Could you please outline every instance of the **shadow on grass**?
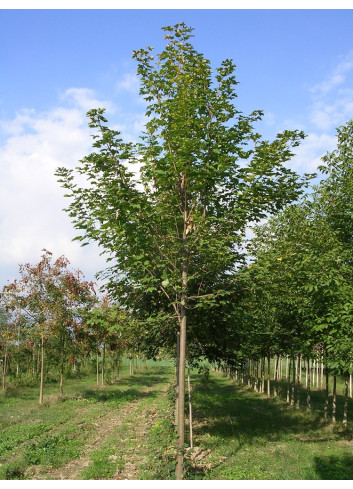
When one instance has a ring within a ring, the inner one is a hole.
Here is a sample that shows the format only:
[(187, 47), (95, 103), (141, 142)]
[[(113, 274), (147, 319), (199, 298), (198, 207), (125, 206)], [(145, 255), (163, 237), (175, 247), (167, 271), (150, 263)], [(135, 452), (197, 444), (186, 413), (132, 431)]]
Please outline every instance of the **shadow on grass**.
[[(228, 378), (210, 378), (207, 383), (196, 382), (193, 392), (193, 404), (194, 418), (197, 425), (197, 434), (209, 440), (209, 448), (224, 445), (223, 453), (227, 458), (233, 456), (245, 446), (252, 446), (265, 447), (267, 443), (290, 440), (298, 443), (307, 442), (325, 442), (344, 438), (352, 439), (352, 432), (349, 426), (345, 432), (341, 432), (337, 429), (324, 430), (325, 422), (323, 416), (324, 392), (314, 392), (314, 410), (306, 414), (304, 401), (301, 405), (301, 409), (293, 409), (282, 399), (268, 398), (247, 388), (231, 383)], [(349, 456), (345, 458), (335, 457), (315, 457), (313, 469), (319, 479), (353, 479), (353, 457)], [(207, 475), (209, 469), (203, 468), (203, 476)], [(301, 395), (307, 394), (303, 388)], [(202, 475), (195, 473), (196, 479)]]
[(146, 392), (136, 389), (132, 388), (124, 390), (120, 390), (118, 388), (108, 391), (104, 391), (96, 389), (86, 389), (81, 392), (81, 397), (89, 401), (98, 403), (102, 403), (107, 402), (111, 403), (115, 402), (119, 404), (125, 402), (132, 402), (139, 399), (147, 396), (150, 397), (155, 397), (158, 395), (154, 392)]
[(334, 456), (327, 457), (314, 457), (314, 469), (318, 480), (353, 480), (353, 456), (338, 457)]
[(195, 417), (200, 419), (204, 418), (208, 420), (207, 424), (203, 423), (200, 429), (202, 433), (208, 433), (212, 436), (216, 436), (224, 438), (232, 438), (236, 435), (237, 439), (250, 444), (264, 438), (269, 441), (275, 441), (286, 433), (300, 434), (320, 428), (323, 424), (323, 420), (313, 413), (303, 417), (300, 411), (295, 412), (284, 404), (272, 399), (268, 399), (260, 395), (221, 380), (214, 381), (210, 379), (207, 387), (196, 388), (193, 396)]
[(119, 403), (126, 402), (130, 402), (145, 397), (157, 397), (159, 393), (152, 391), (146, 391), (145, 389), (153, 386), (159, 383), (164, 383), (169, 379), (169, 374), (162, 366), (160, 369), (149, 372), (137, 373), (131, 376), (125, 376), (117, 380), (112, 385), (99, 386), (92, 388), (85, 388), (80, 390), (80, 396), (85, 399), (94, 402), (115, 402)]

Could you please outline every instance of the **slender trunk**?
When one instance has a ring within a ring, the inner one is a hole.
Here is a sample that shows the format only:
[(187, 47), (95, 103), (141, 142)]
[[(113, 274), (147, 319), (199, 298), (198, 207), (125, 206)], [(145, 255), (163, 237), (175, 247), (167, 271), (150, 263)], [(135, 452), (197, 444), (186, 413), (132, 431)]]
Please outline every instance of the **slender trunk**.
[(7, 342), (5, 346), (4, 358), (2, 364), (2, 391), (5, 392), (5, 381), (7, 366)]
[(63, 397), (63, 377), (64, 369), (64, 365), (63, 360), (61, 363), (60, 378), (59, 397)]
[(32, 356), (32, 377), (34, 380), (35, 374), (35, 365), (36, 359), (35, 344), (33, 345)]
[(178, 424), (178, 419), (179, 419), (178, 415), (179, 399), (178, 401), (179, 395), (179, 378), (180, 348), (180, 332), (177, 332), (177, 341), (176, 362), (176, 395), (175, 416), (175, 425), (177, 428)]
[(316, 360), (314, 359), (312, 363), (312, 386), (315, 387), (315, 374)]
[(40, 387), (39, 404), (42, 405), (43, 401), (43, 393), (44, 373), (44, 336), (42, 336), (41, 341), (41, 360), (40, 379)]
[(183, 218), (184, 224), (182, 240), (183, 244), (183, 257), (181, 281), (182, 290), (180, 298), (180, 345), (179, 368), (179, 392), (178, 401), (177, 448), (177, 456), (175, 474), (177, 480), (182, 480), (183, 476), (184, 457), (185, 427), (185, 371), (186, 349), (187, 305), (188, 268), (188, 242), (187, 235), (189, 222), (188, 221), (187, 202), (186, 177), (183, 173), (181, 185), (181, 196), (183, 203)]
[(344, 407), (343, 422), (343, 426), (345, 430), (347, 428), (348, 412), (348, 374), (346, 374), (345, 376), (345, 380), (344, 399)]
[(286, 371), (287, 383), (287, 403), (290, 404), (290, 383), (291, 365), (291, 358), (290, 358), (288, 363), (288, 356), (287, 359), (287, 367)]
[(319, 359), (317, 359), (316, 366), (316, 376), (317, 380), (316, 381), (317, 388), (319, 391)]
[(335, 374), (333, 377), (333, 389), (332, 408), (332, 423), (335, 424), (336, 422), (336, 411), (337, 403), (336, 392), (336, 388), (337, 378)]
[[(307, 375), (306, 378), (307, 396), (307, 410), (310, 411), (311, 407), (311, 402), (310, 385), (310, 375)], [(307, 369), (306, 367), (307, 373), (309, 370), (309, 364), (310, 360), (308, 358), (307, 360)]]
[(278, 395), (278, 369), (279, 361), (279, 357), (277, 354), (276, 359), (274, 373), (274, 397), (277, 397)]
[(190, 440), (190, 447), (192, 450), (193, 446), (193, 438), (192, 419), (192, 412), (191, 393), (191, 386), (190, 373), (190, 369), (189, 360), (188, 362), (188, 391), (189, 411), (189, 420)]
[(291, 406), (294, 406), (295, 404), (295, 376), (296, 372), (295, 365), (295, 358), (293, 355), (292, 360), (292, 372), (293, 370), (292, 385), (291, 402)]
[(289, 364), (289, 358), (287, 354), (286, 361), (286, 372), (285, 376), (286, 374), (286, 379), (288, 380)]
[(353, 376), (351, 373), (349, 377), (350, 378), (349, 387), (349, 397), (352, 398), (353, 396)]
[(321, 359), (321, 368), (320, 383), (320, 388), (322, 391), (323, 387), (323, 379), (324, 371), (324, 367), (322, 359), (322, 356)]
[(324, 414), (325, 420), (327, 423), (328, 418), (328, 414), (329, 396), (329, 374), (328, 369), (326, 366), (325, 375), (325, 401)]
[(105, 343), (103, 343), (103, 352), (102, 357), (101, 374), (101, 384), (103, 387), (104, 383), (104, 378), (105, 362)]
[(299, 358), (299, 380), (298, 382), (301, 386), (302, 380), (302, 355), (300, 355)]
[(299, 354), (297, 357), (297, 367), (296, 371), (297, 377), (296, 382), (297, 380), (297, 391), (296, 408), (299, 409), (300, 407), (300, 384), (301, 368), (300, 364), (301, 362), (301, 358)]
[(267, 397), (270, 398), (271, 394), (270, 374), (270, 355), (268, 355), (267, 360)]
[(307, 387), (308, 383), (308, 373), (310, 369), (310, 360), (308, 357), (306, 361), (305, 378), (305, 384)]
[(182, 480), (183, 472), (184, 456), (183, 452), (185, 439), (185, 419), (184, 415), (185, 409), (185, 364), (186, 342), (186, 319), (187, 321), (185, 302), (185, 294), (182, 294), (181, 304), (180, 339), (179, 373), (179, 385), (178, 408), (178, 417), (177, 434), (178, 434), (177, 447), (176, 480)]
[(99, 351), (98, 346), (97, 344), (96, 361), (96, 382), (98, 386), (99, 384)]

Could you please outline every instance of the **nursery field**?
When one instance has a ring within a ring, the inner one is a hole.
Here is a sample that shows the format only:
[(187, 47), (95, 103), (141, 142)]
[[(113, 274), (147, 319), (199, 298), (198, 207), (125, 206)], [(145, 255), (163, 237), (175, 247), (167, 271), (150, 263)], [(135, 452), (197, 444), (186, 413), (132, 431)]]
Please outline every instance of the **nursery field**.
[[(174, 366), (165, 362), (150, 362), (130, 376), (127, 365), (123, 369), (119, 379), (111, 385), (97, 386), (94, 378), (67, 379), (63, 398), (58, 398), (57, 385), (46, 384), (43, 406), (38, 405), (37, 388), (20, 388), (8, 391), (6, 396), (0, 397), (0, 479), (50, 480), (77, 479), (123, 480), (174, 479), (175, 453), (173, 398)], [(211, 371), (210, 376), (199, 374), (195, 368), (191, 373), (193, 420), (193, 449), (187, 449), (184, 479), (239, 480), (353, 479), (353, 437), (351, 420), (344, 431), (340, 421), (343, 409), (342, 395), (338, 397), (336, 426), (324, 422), (322, 410), (324, 394), (318, 391), (312, 393), (312, 410), (309, 414), (305, 410), (292, 408), (281, 397), (281, 389), (276, 399), (249, 390), (220, 373)], [(353, 412), (351, 398), (348, 412)]]

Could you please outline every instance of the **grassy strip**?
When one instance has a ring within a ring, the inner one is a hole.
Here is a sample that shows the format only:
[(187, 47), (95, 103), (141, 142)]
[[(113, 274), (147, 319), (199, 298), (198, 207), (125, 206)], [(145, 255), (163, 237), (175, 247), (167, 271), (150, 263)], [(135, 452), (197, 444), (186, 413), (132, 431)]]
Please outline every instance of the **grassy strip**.
[[(101, 387), (92, 382), (93, 379), (70, 383), (69, 390), (71, 397), (65, 396), (61, 401), (57, 396), (40, 408), (36, 403), (35, 398), (29, 389), (16, 398), (2, 399), (3, 403), (10, 403), (11, 407), (4, 412), (1, 420), (2, 430), (2, 436), (0, 442), (0, 479), (19, 479), (46, 478), (46, 471), (63, 465), (70, 460), (77, 458), (85, 451), (96, 434), (96, 426), (99, 426), (100, 419), (115, 410), (120, 409), (127, 403), (140, 399), (148, 387), (154, 385), (159, 376), (152, 370), (148, 375), (135, 376), (122, 375), (116, 384)], [(114, 453), (109, 451), (109, 447), (103, 447), (103, 451), (100, 455), (98, 446), (96, 455), (92, 454), (93, 466), (99, 466), (102, 458), (114, 460)], [(112, 474), (112, 470), (103, 471), (99, 477), (110, 478)], [(96, 469), (82, 475), (86, 478), (97, 478), (92, 476)], [(115, 469), (120, 464), (114, 461)]]
[(203, 448), (203, 453), (210, 453), (198, 464), (197, 459), (189, 466), (187, 478), (194, 479), (239, 479), (244, 480), (259, 479), (280, 480), (353, 479), (353, 459), (352, 454), (353, 438), (351, 424), (345, 432), (324, 423), (321, 413), (315, 411), (310, 413), (292, 408), (279, 399), (268, 399), (261, 395), (235, 385), (232, 381), (217, 373), (213, 373), (208, 381), (200, 382), (194, 377), (194, 388), (193, 392), (195, 424), (195, 444)]

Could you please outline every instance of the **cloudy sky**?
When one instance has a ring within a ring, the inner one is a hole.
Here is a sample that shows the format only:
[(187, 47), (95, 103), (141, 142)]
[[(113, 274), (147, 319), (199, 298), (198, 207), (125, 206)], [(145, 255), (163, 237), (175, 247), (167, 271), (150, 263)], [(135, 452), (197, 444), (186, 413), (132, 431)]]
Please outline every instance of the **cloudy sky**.
[(237, 65), (238, 89), (237, 106), (246, 114), (257, 108), (264, 110), (265, 116), (259, 128), (267, 139), (284, 129), (303, 129), (308, 136), (291, 165), (299, 172), (315, 171), (321, 156), (335, 147), (335, 128), (353, 117), (353, 10), (138, 10), (0, 10), (0, 287), (17, 276), (19, 263), (38, 263), (43, 247), (53, 252), (55, 256), (63, 254), (90, 279), (106, 264), (94, 245), (81, 248), (77, 242), (72, 242), (75, 233), (68, 216), (61, 210), (68, 204), (53, 173), (58, 166), (74, 167), (83, 156), (89, 153), (91, 141), (85, 113), (91, 108), (106, 107), (111, 125), (120, 129), (126, 137), (136, 140), (144, 124), (144, 104), (138, 94), (139, 85), (135, 73), (136, 66), (131, 56), (133, 50), (151, 45), (159, 52), (164, 47), (161, 27), (182, 21), (195, 28), (194, 45), (217, 67), (224, 58), (232, 58)]

